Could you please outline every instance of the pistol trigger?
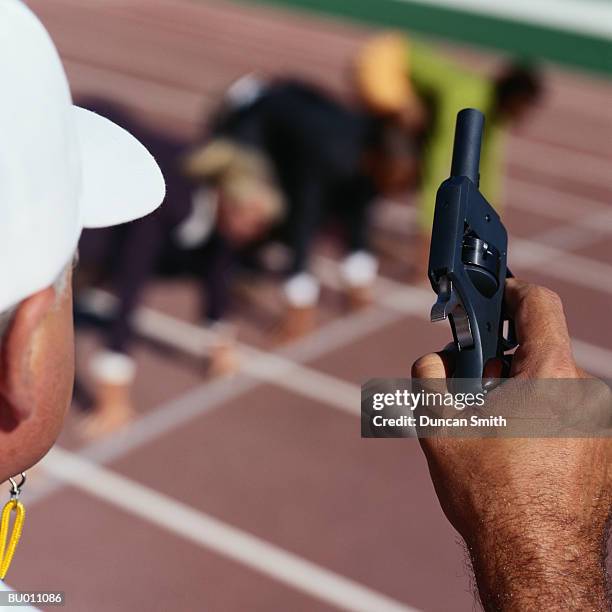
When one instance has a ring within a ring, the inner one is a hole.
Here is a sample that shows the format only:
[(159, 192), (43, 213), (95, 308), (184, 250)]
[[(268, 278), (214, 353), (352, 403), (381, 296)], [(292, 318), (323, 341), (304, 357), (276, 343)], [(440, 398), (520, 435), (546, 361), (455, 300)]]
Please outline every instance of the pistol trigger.
[(439, 290), (437, 300), (434, 304), (431, 309), (430, 317), (432, 322), (437, 322), (447, 319), (458, 303), (455, 293), (452, 287), (452, 282), (445, 277), (442, 277), (439, 282)]
[(439, 289), (437, 301), (432, 307), (430, 316), (432, 322), (440, 321), (449, 318), (454, 337), (458, 350), (469, 348), (474, 345), (469, 319), (459, 296), (449, 279), (442, 277), (439, 282)]

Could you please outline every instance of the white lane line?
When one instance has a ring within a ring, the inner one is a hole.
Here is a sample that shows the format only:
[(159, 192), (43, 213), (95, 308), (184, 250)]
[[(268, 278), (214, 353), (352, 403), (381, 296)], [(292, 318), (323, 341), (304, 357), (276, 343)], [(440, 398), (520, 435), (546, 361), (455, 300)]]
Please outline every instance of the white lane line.
[[(354, 415), (360, 415), (360, 387), (297, 363), (280, 355), (268, 353), (239, 342), (237, 346), (242, 358), (240, 368), (242, 372), (260, 381), (284, 388), (308, 398), (325, 403)], [(135, 324), (137, 331), (147, 337), (161, 341), (199, 357), (203, 357), (209, 354), (209, 348), (216, 340), (207, 330), (146, 307), (140, 307), (136, 313)]]
[[(260, 380), (286, 388), (309, 398), (324, 402), (344, 411), (358, 413), (358, 403), (354, 403), (359, 396), (358, 387), (278, 356), (272, 356), (251, 347), (243, 346), (242, 351), (251, 358), (246, 358), (242, 366), (244, 372)], [(537, 242), (513, 239), (512, 243), (513, 253), (513, 263), (520, 267), (532, 268), (546, 263), (546, 275), (594, 290), (612, 294), (612, 266)], [(209, 331), (143, 306), (137, 311), (134, 322), (138, 331), (145, 336), (176, 347), (197, 356), (206, 356), (215, 337)], [(377, 284), (377, 302), (400, 313), (422, 317), (429, 312), (431, 297), (426, 289), (403, 285), (389, 279), (379, 278)], [(593, 234), (578, 232), (572, 227), (561, 227), (542, 234), (542, 242), (560, 243), (567, 249), (592, 242)], [(601, 348), (581, 341), (581, 355), (589, 364), (589, 371), (601, 376), (612, 376), (612, 362), (599, 360), (596, 356)], [(339, 289), (339, 276), (336, 263), (323, 257), (316, 257), (316, 272), (322, 282), (333, 289)], [(89, 292), (91, 301), (96, 295), (99, 302), (97, 314), (109, 315), (113, 296), (97, 290)], [(593, 358), (589, 358), (588, 346), (592, 348)], [(280, 371), (287, 375), (277, 375)]]
[[(556, 250), (560, 250), (569, 256), (573, 250), (590, 246), (599, 240), (604, 238), (600, 233), (591, 229), (583, 228), (574, 225), (562, 224), (560, 225), (555, 225), (550, 229), (541, 232), (526, 239), (510, 237), (510, 248), (512, 253), (517, 250), (529, 249), (533, 247), (539, 252), (539, 247), (544, 245), (545, 249), (551, 249), (550, 256), (557, 256)], [(541, 262), (538, 256), (535, 255), (531, 258), (523, 256), (519, 253), (519, 257), (527, 261), (527, 265), (535, 265)], [(605, 263), (598, 260), (591, 260), (594, 264), (601, 263)]]
[(595, 291), (612, 294), (612, 265), (556, 248), (530, 241), (514, 239), (511, 242), (513, 267), (522, 267), (537, 270), (537, 265), (542, 265), (541, 274)]
[(544, 215), (562, 221), (570, 222), (588, 229), (593, 229), (603, 232), (612, 232), (612, 201), (608, 203), (590, 198), (560, 191), (528, 181), (516, 179), (507, 179), (508, 186), (507, 207)]
[(324, 373), (295, 363), (281, 357), (242, 347), (247, 357), (244, 362), (241, 369), (247, 374), (256, 378), (260, 381), (284, 388), (308, 398), (321, 402), (345, 411), (356, 416), (360, 416), (360, 387)]
[[(574, 225), (555, 227), (529, 239), (510, 237), (510, 246), (511, 258), (509, 263), (512, 269), (516, 267), (533, 268), (539, 265), (546, 264), (545, 274), (554, 278), (596, 291), (612, 294), (612, 268), (610, 264), (570, 252), (571, 250), (586, 247), (604, 238), (610, 228), (612, 214), (605, 209), (590, 215), (585, 215), (584, 221)], [(404, 211), (394, 211), (395, 204), (386, 201), (382, 215), (374, 220), (379, 228), (407, 235), (410, 231), (410, 224), (415, 218), (416, 210), (397, 204)], [(533, 212), (541, 212), (534, 205)]]
[[(310, 399), (322, 402), (353, 415), (360, 415), (360, 390), (358, 386), (300, 364), (283, 356), (270, 354), (245, 345), (239, 345), (244, 358), (241, 367), (243, 372), (262, 382), (266, 382), (287, 389)], [(208, 352), (206, 342), (210, 340), (210, 332), (192, 324), (143, 306), (137, 312), (135, 318), (136, 329), (144, 336), (199, 357), (205, 356)], [(432, 292), (424, 287), (403, 285), (393, 280), (379, 277), (376, 287), (376, 302), (382, 306), (402, 314), (428, 319), (427, 315), (433, 300)], [(576, 360), (590, 372), (601, 377), (612, 377), (612, 352), (607, 349), (573, 338)], [(554, 275), (557, 270), (557, 262), (561, 256), (563, 264), (559, 269), (564, 271), (569, 255), (555, 249), (543, 247), (526, 254), (526, 265), (532, 266), (547, 260), (547, 273)], [(340, 288), (338, 263), (319, 255), (314, 261), (317, 277), (325, 285), (335, 290)], [(107, 317), (113, 310), (93, 307), (93, 296), (97, 295), (100, 304), (104, 301), (111, 306), (115, 297), (99, 290), (91, 290), (87, 293), (92, 312)], [(577, 258), (575, 274), (587, 274), (584, 263)], [(593, 282), (598, 278), (599, 271), (593, 269)], [(611, 279), (612, 275), (603, 278)]]
[[(580, 114), (571, 118), (568, 109), (564, 112), (551, 103), (552, 87), (547, 78), (546, 91), (547, 104), (545, 113), (537, 112), (520, 128), (520, 134), (528, 134), (530, 140), (559, 146), (566, 147), (568, 142), (573, 143), (570, 148), (607, 158), (612, 162), (612, 131), (611, 126), (612, 114), (606, 119), (598, 117), (597, 102), (588, 109), (588, 115)], [(601, 107), (607, 103), (605, 97), (598, 103)], [(564, 126), (562, 130), (558, 130), (560, 125)], [(513, 132), (518, 137), (519, 132)]]
[(342, 609), (357, 612), (416, 612), (414, 608), (294, 554), (143, 485), (79, 457), (75, 454), (55, 447), (45, 458), (41, 464), (48, 473), (61, 481), (185, 539), (241, 564), (317, 599)]
[(610, 170), (610, 160), (602, 156), (574, 150), (561, 146), (539, 143), (515, 138), (508, 139), (508, 159), (511, 164), (559, 179), (571, 179), (587, 185), (595, 185), (612, 190), (612, 176)]
[[(376, 287), (376, 302), (385, 307), (393, 309), (408, 315), (417, 316), (429, 320), (429, 310), (434, 300), (434, 294), (426, 287), (412, 286), (408, 287), (390, 279), (379, 278)], [(607, 349), (573, 338), (572, 343), (577, 348), (575, 355), (578, 363), (594, 375), (606, 378), (612, 377), (612, 352)], [(322, 283), (333, 289), (337, 288), (338, 264), (334, 261), (322, 256), (317, 256), (314, 261), (317, 277)], [(548, 257), (551, 253), (547, 251), (543, 257)]]
[[(337, 378), (299, 364), (280, 355), (268, 353), (247, 345), (239, 343), (237, 347), (242, 358), (240, 368), (242, 372), (259, 380), (282, 387), (309, 398), (323, 402), (354, 415), (360, 415), (360, 388)], [(206, 357), (217, 340), (215, 334), (201, 327), (147, 307), (139, 307), (134, 315), (134, 325), (137, 332), (148, 338), (173, 347), (197, 357)], [(106, 317), (111, 316), (117, 300), (112, 294), (98, 289), (91, 289), (83, 292), (80, 301), (81, 307), (98, 316)]]
[[(107, 464), (160, 439), (206, 414), (256, 388), (260, 382), (242, 375), (230, 378), (221, 378), (206, 382), (158, 406), (153, 410), (139, 417), (127, 427), (108, 436), (89, 444), (77, 452), (79, 456), (99, 464)], [(25, 493), (29, 508), (41, 501), (62, 487), (62, 483), (52, 479), (38, 483)]]
[[(612, 203), (560, 191), (525, 180), (509, 178), (507, 184), (506, 207), (544, 216), (590, 231), (591, 242), (612, 233)], [(397, 233), (406, 233), (407, 229), (414, 225), (417, 219), (417, 205), (413, 199), (406, 202), (396, 200), (382, 199), (375, 207), (373, 221), (379, 227)]]
[[(574, 123), (588, 115), (588, 121), (599, 122), (604, 130), (609, 129), (610, 121), (612, 121), (612, 108), (608, 103), (610, 86), (608, 81), (602, 80), (592, 80), (583, 74), (578, 81), (574, 75), (571, 82), (559, 80), (559, 75), (549, 77), (552, 82), (547, 94), (547, 105), (540, 110), (542, 118), (547, 111), (550, 108), (554, 114), (558, 111), (566, 117), (560, 117), (560, 124), (570, 121)], [(556, 134), (571, 146), (572, 141), (571, 134), (564, 130)], [(554, 130), (552, 123), (549, 129)]]
[[(156, 104), (158, 113), (169, 120), (178, 121), (184, 130), (188, 124), (200, 128), (202, 97), (211, 96), (210, 92), (195, 92), (178, 85), (162, 85), (146, 77), (129, 75), (109, 69), (69, 59), (67, 61), (68, 72), (76, 88), (85, 91), (95, 91), (102, 77), (106, 87), (111, 87), (114, 93), (137, 108), (141, 108), (143, 95), (137, 92), (152, 90), (157, 95), (145, 95), (149, 104)], [(567, 148), (574, 146), (573, 140), (568, 137), (567, 146), (544, 144), (522, 137), (512, 136), (509, 140), (509, 160), (518, 167), (533, 171), (538, 170), (545, 174), (559, 178), (572, 178), (583, 183), (596, 183), (610, 189), (612, 186), (605, 158)], [(487, 1), (490, 6), (513, 6), (517, 1), (529, 3), (534, 6), (541, 6), (541, 2), (565, 2), (577, 0), (516, 0), (511, 3), (494, 2), (486, 0), (473, 0), (478, 2)], [(423, 0), (437, 3), (441, 0)], [(589, 0), (583, 0), (575, 4), (581, 4)], [(448, 0), (452, 1), (472, 1), (470, 0)], [(126, 95), (134, 99), (127, 100)], [(171, 110), (178, 107), (179, 111)], [(611, 4), (607, 10), (612, 9)]]
[[(239, 373), (235, 376), (209, 380), (170, 400), (141, 416), (127, 427), (111, 436), (91, 443), (79, 451), (79, 455), (99, 463), (109, 463), (168, 434), (198, 418), (258, 387), (260, 381)], [(276, 353), (295, 362), (306, 362), (343, 348), (355, 341), (373, 334), (404, 317), (401, 311), (370, 308), (332, 321), (323, 325), (308, 336), (280, 350)], [(61, 486), (58, 482), (48, 481), (26, 492), (28, 503), (32, 505), (50, 495)], [(97, 307), (106, 308), (113, 302), (103, 297)], [(158, 336), (158, 341), (164, 342), (165, 337)]]
[(183, 123), (200, 121), (205, 94), (198, 92), (165, 84), (145, 77), (126, 74), (113, 69), (95, 65), (69, 58), (65, 58), (63, 63), (75, 91), (90, 95), (97, 94), (119, 100), (137, 109), (142, 109), (143, 98), (147, 100), (146, 112), (151, 113), (157, 113), (163, 116), (167, 116), (169, 107), (174, 110), (171, 118), (179, 120)]
[[(611, 39), (612, 37), (612, 7), (609, 3), (596, 0), (525, 0), (513, 0), (509, 2), (502, 2), (498, 0), (418, 0), (417, 3), (438, 6), (517, 21), (532, 23), (549, 28), (554, 28)], [(413, 0), (394, 0), (395, 2), (412, 3)]]
[[(102, 74), (107, 87), (111, 86), (114, 93), (131, 105), (138, 108), (143, 97), (139, 92), (151, 90), (161, 95), (144, 95), (147, 99), (156, 103), (157, 108), (150, 107), (150, 110), (169, 120), (178, 121), (186, 136), (190, 131), (188, 124), (199, 128), (203, 93), (193, 92), (182, 87), (166, 86), (146, 78), (127, 75), (112, 70), (68, 60), (68, 72), (71, 77), (83, 91), (95, 91)], [(508, 161), (517, 168), (530, 171), (538, 171), (545, 175), (559, 179), (571, 179), (582, 184), (597, 185), (607, 189), (612, 189), (608, 160), (604, 157), (571, 149), (573, 142), (569, 141), (567, 146), (544, 144), (522, 137), (513, 136), (508, 141)], [(182, 108), (184, 112), (167, 111), (173, 106), (163, 102), (168, 100)], [(133, 90), (126, 85), (137, 84), (138, 92), (128, 93)]]
[[(435, 297), (431, 290), (420, 286), (399, 283), (390, 279), (378, 276), (376, 280), (375, 291), (375, 302), (380, 305), (410, 316), (416, 316), (420, 318), (427, 318)], [(324, 256), (316, 256), (313, 260), (313, 266), (317, 279), (324, 285), (333, 290), (341, 290), (342, 286), (338, 262)]]
[(361, 339), (372, 335), (402, 318), (401, 314), (396, 311), (373, 308), (368, 308), (361, 311), (344, 316), (327, 323), (310, 335), (284, 350), (278, 351), (282, 356), (301, 363), (312, 361), (324, 355), (345, 347)]
[[(612, 190), (612, 183), (609, 170), (609, 162), (605, 157), (574, 150), (562, 145), (545, 144), (522, 137), (512, 136), (508, 143), (508, 161), (516, 167), (531, 171), (536, 170), (545, 175), (565, 179), (570, 178), (581, 183), (598, 185)], [(156, 101), (155, 112), (169, 119), (180, 121), (181, 126), (188, 124), (199, 125), (201, 106), (203, 94), (178, 87), (162, 85), (146, 78), (127, 75), (111, 70), (77, 62), (70, 60), (68, 64), (68, 72), (84, 91), (94, 90), (102, 75), (106, 84), (111, 83), (114, 92), (120, 94), (120, 98), (132, 104), (136, 98), (128, 100), (125, 96), (132, 90), (125, 85), (137, 83), (139, 90), (152, 90), (157, 95), (146, 95), (148, 100)], [(181, 107), (182, 112), (167, 112), (172, 107)], [(569, 141), (568, 146), (574, 144)]]
[[(91, 443), (78, 452), (80, 456), (98, 463), (109, 463), (168, 434), (202, 416), (258, 387), (261, 381), (241, 374), (232, 377), (218, 378), (203, 383), (177, 397), (158, 406), (153, 410), (141, 416), (126, 428), (110, 436)], [(308, 337), (293, 344), (281, 353), (285, 358), (299, 361), (309, 361), (373, 334), (403, 317), (403, 312), (396, 310), (369, 309), (341, 319), (335, 320), (321, 327)], [(43, 499), (58, 489), (61, 483), (50, 481), (38, 485), (35, 490), (29, 489), (26, 493), (30, 506)], [(168, 344), (164, 336), (157, 335), (157, 340)], [(188, 350), (174, 344), (179, 350)], [(346, 402), (339, 408), (344, 409)], [(351, 410), (354, 414), (354, 405)]]

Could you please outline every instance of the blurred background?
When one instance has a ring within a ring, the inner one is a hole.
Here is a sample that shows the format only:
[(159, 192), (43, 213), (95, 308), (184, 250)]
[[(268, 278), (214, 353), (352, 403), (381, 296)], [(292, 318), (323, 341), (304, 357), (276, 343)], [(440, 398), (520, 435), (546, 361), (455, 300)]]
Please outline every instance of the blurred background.
[(449, 342), (449, 327), (428, 322), (434, 297), (425, 273), (434, 191), (448, 173), (455, 114), (463, 106), (476, 105), (488, 114), (481, 186), (502, 215), (510, 234), (509, 263), (516, 275), (555, 289), (563, 298), (578, 362), (595, 375), (612, 377), (612, 328), (606, 320), (612, 304), (612, 172), (612, 4), (607, 0), (474, 1), (468, 0), (280, 0), (265, 2), (214, 0), (28, 0), (58, 45), (76, 102), (109, 117), (139, 137), (157, 159), (167, 180), (167, 200), (153, 216), (116, 229), (84, 233), (76, 277), (77, 377), (74, 402), (58, 447), (30, 474), (24, 496), (29, 518), (8, 581), (16, 590), (64, 590), (67, 610), (372, 610), (472, 611), (474, 599), (464, 552), (440, 510), (417, 441), (360, 439), (359, 386), (374, 377), (408, 377), (414, 359)]

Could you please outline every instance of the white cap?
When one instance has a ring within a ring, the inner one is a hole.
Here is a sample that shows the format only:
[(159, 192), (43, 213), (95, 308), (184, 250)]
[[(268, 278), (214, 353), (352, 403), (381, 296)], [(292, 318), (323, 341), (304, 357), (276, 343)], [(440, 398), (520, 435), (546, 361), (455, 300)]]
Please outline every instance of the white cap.
[(86, 110), (73, 106), (66, 76), (54, 44), (43, 26), (27, 7), (18, 0), (0, 0), (0, 81), (2, 88), (0, 99), (0, 312), (53, 283), (74, 252), (83, 228), (114, 225), (138, 218), (149, 213), (160, 205), (165, 195), (164, 180), (154, 159), (134, 137), (108, 120)]

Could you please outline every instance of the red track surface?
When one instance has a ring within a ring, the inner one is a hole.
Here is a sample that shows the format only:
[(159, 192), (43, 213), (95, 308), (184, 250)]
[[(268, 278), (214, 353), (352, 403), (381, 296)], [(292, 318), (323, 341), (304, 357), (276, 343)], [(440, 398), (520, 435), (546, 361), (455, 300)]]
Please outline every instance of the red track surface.
[[(426, 322), (429, 294), (406, 284), (403, 266), (384, 260), (383, 272), (401, 284), (391, 288), (412, 304), (410, 312), (379, 304), (357, 315), (343, 313), (341, 297), (333, 288), (325, 289), (320, 327), (312, 336), (287, 349), (285, 357), (308, 367), (284, 370), (272, 384), (257, 380), (251, 368), (231, 380), (208, 381), (198, 360), (141, 343), (136, 346), (139, 374), (135, 395), (141, 416), (134, 426), (109, 441), (83, 447), (73, 436), (74, 423), (69, 421), (60, 446), (129, 480), (105, 481), (106, 472), (80, 473), (93, 489), (88, 492), (53, 481), (43, 468), (32, 477), (26, 530), (9, 578), (17, 590), (65, 590), (68, 610), (333, 610), (336, 594), (348, 609), (394, 610), (389, 601), (368, 600), (357, 584), (333, 583), (329, 590), (321, 575), (286, 578), (291, 563), (265, 558), (266, 542), (403, 604), (422, 610), (473, 610), (473, 602), (462, 552), (437, 503), (418, 444), (412, 440), (360, 440), (358, 417), (346, 408), (358, 409), (358, 385), (373, 376), (406, 376), (414, 357), (443, 345), (449, 332)], [(31, 0), (31, 4), (56, 39), (75, 93), (103, 95), (124, 103), (168, 134), (192, 137), (203, 114), (233, 80), (246, 72), (302, 75), (346, 96), (346, 66), (366, 32), (361, 28), (273, 10), (227, 3), (178, 0)], [(586, 76), (548, 69), (549, 94), (538, 113), (513, 136), (509, 154), (507, 224), (513, 236), (511, 259), (515, 273), (554, 288), (562, 294), (579, 358), (596, 373), (612, 377), (612, 327), (608, 324), (612, 289), (612, 210), (607, 204), (612, 196), (612, 110), (608, 103), (612, 84)], [(273, 288), (260, 286), (258, 305), (246, 300), (236, 314), (244, 343), (269, 348), (266, 332), (279, 307)], [(196, 293), (191, 286), (158, 284), (148, 292), (146, 304), (181, 321), (194, 321)], [(218, 549), (212, 544), (201, 518), (213, 517), (264, 541), (250, 558), (243, 542), (232, 552), (224, 536)], [(382, 208), (378, 240), (410, 248), (409, 206)], [(179, 528), (162, 524), (164, 498), (160, 493), (187, 506), (192, 514), (174, 519)], [(499, 59), (459, 48), (458, 56), (486, 71), (494, 67)], [(79, 336), (80, 367), (97, 340), (91, 334)], [(389, 230), (386, 214), (406, 218), (405, 231)], [(48, 469), (57, 474), (66, 468), (63, 454)], [(154, 496), (148, 498), (137, 485), (145, 485)], [(328, 259), (322, 273), (334, 273)], [(557, 250), (541, 253), (541, 245)], [(320, 247), (334, 258), (327, 244)]]

